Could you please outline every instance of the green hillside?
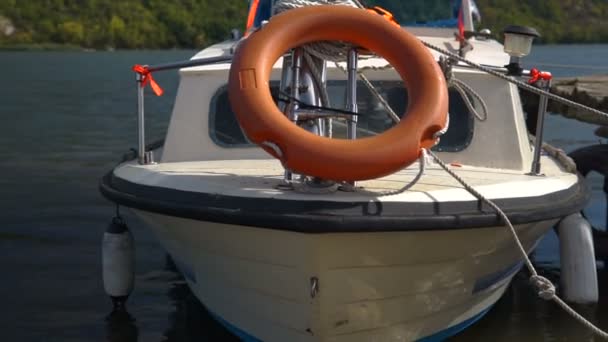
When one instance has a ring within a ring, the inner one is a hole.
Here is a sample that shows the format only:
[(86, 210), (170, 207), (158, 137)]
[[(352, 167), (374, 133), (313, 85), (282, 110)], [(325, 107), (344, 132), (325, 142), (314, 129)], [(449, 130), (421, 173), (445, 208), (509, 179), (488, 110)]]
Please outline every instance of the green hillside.
[[(541, 43), (608, 43), (608, 1), (604, 0), (475, 0), (480, 10), (482, 18), (479, 28), (490, 28), (498, 39), (504, 27), (511, 24), (525, 25), (535, 27), (542, 35)], [(403, 22), (409, 22), (417, 20), (430, 20), (449, 16), (449, 0), (404, 1), (398, 0), (371, 0), (367, 3), (377, 3), (393, 10)]]
[(494, 32), (499, 32), (507, 25), (513, 23), (527, 25), (537, 28), (543, 36), (542, 41), (546, 43), (608, 43), (608, 1), (604, 0), (478, 0), (483, 19), (483, 25), (492, 28)]
[[(54, 43), (75, 45), (90, 48), (182, 48), (200, 47), (225, 38), (231, 28), (242, 27), (248, 4), (244, 0), (106, 0), (0, 0), (0, 15), (11, 22), (15, 29), (10, 36), (0, 35), (0, 43), (24, 44), (39, 43)], [(2, 29), (2, 18), (0, 18), (0, 34)]]
[[(16, 0), (0, 0), (0, 46), (47, 44), (56, 44), (98, 49), (119, 48), (197, 48), (226, 38), (232, 28), (243, 29), (247, 7), (246, 0)], [(483, 19), (481, 27), (490, 27), (497, 34), (509, 23), (535, 26), (543, 35), (543, 43), (608, 42), (608, 0), (477, 0)], [(367, 0), (367, 5), (378, 4), (394, 12), (402, 23), (450, 17), (449, 0)]]

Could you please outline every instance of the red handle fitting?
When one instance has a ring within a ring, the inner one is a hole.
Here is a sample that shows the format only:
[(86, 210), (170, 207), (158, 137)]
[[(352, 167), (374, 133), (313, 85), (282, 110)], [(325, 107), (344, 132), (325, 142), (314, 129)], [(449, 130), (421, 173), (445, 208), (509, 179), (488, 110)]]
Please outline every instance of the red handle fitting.
[(154, 93), (158, 96), (162, 96), (164, 91), (153, 78), (151, 71), (149, 70), (147, 66), (144, 66), (137, 64), (132, 67), (133, 71), (141, 75), (142, 77), (141, 83), (141, 87), (145, 87), (149, 83)]
[(380, 15), (386, 20), (395, 25), (399, 27), (400, 27), (399, 23), (396, 20), (391, 12), (379, 6), (375, 6), (370, 8), (365, 8), (368, 12)]
[(540, 71), (536, 68), (532, 68), (530, 71), (530, 78), (528, 81), (529, 84), (532, 84), (538, 82), (539, 80), (543, 80), (548, 81), (552, 79), (552, 75), (550, 72), (546, 72)]

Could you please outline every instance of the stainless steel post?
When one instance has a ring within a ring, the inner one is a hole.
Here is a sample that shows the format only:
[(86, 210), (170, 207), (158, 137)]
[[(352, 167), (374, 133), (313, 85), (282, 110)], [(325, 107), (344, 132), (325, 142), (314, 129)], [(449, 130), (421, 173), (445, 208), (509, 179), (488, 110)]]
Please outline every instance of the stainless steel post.
[(296, 112), (299, 106), (297, 100), (299, 100), (300, 74), (302, 66), (302, 48), (295, 48), (292, 53), (292, 73), (290, 90), (290, 94), (292, 98), (290, 104), (288, 113), (289, 119), (295, 123), (298, 120)]
[[(354, 47), (348, 52), (347, 63), (347, 72), (348, 78), (347, 82), (346, 103), (347, 107), (346, 109), (356, 114), (358, 110), (357, 105), (357, 75), (358, 53)], [(352, 115), (348, 121), (347, 132), (347, 139), (357, 139), (357, 134), (356, 130), (357, 128), (357, 121), (358, 119), (356, 115)]]
[(140, 73), (136, 74), (137, 98), (138, 99), (137, 106), (137, 117), (138, 139), (138, 160), (139, 164), (146, 164), (145, 152), (145, 126), (144, 103), (144, 88), (142, 85), (143, 77)]
[[(287, 114), (289, 119), (296, 124), (298, 119), (296, 112), (299, 106), (297, 101), (299, 98), (300, 75), (302, 64), (302, 48), (296, 48), (292, 50), (291, 72), (292, 70), (290, 90), (290, 95), (292, 98), (287, 107)], [(284, 183), (291, 183), (293, 179), (293, 174), (291, 170), (285, 169), (284, 176)]]
[[(321, 77), (319, 87), (317, 91), (318, 95), (318, 101), (317, 105), (324, 106), (329, 106), (329, 104), (323, 103), (322, 96), (323, 98), (322, 92), (326, 91), (327, 81), (327, 65), (326, 61), (321, 59), (318, 65), (320, 67)], [(331, 118), (318, 118), (318, 124), (320, 128), (320, 136), (331, 137)]]
[[(540, 95), (539, 104), (535, 137), (536, 138), (534, 150), (534, 155), (531, 170), (531, 174), (539, 175), (541, 170), (541, 164), (540, 160), (542, 149), (543, 138), (544, 124), (547, 108), (548, 101), (548, 97), (544, 95)], [(544, 90), (550, 90), (551, 86), (551, 80), (543, 81), (545, 80), (539, 80), (540, 88), (544, 88)]]
[[(282, 64), (281, 77), (279, 88), (281, 94), (290, 94), (291, 76), (292, 76), (291, 69), (291, 59), (284, 56)], [(286, 99), (278, 102), (278, 106), (281, 111), (287, 116), (289, 115), (288, 112), (290, 100)]]

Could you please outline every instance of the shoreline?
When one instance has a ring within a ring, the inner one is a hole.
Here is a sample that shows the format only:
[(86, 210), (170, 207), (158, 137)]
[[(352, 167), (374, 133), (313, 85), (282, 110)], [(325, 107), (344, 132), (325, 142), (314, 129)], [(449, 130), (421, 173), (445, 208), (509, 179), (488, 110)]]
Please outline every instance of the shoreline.
[[(552, 92), (569, 99), (603, 111), (608, 111), (608, 75), (596, 74), (584, 76), (556, 78), (552, 88)], [(193, 48), (146, 49), (118, 49), (112, 48), (96, 49), (67, 44), (47, 43), (34, 43), (30, 44), (0, 44), (0, 52), (73, 52), (78, 53), (140, 51), (193, 51)], [(547, 111), (569, 118), (598, 125), (596, 135), (601, 138), (608, 138), (608, 121), (604, 118), (599, 118), (585, 111), (578, 110), (550, 101)], [(520, 92), (524, 105), (524, 110), (533, 118), (536, 114), (539, 96), (523, 91)], [(581, 46), (608, 45), (608, 43), (603, 44), (589, 43), (576, 43), (572, 44), (534, 44), (538, 46), (567, 45), (572, 46)]]
[(169, 48), (105, 48), (101, 49), (84, 47), (75, 45), (50, 43), (37, 43), (33, 44), (0, 44), (0, 52), (104, 52), (137, 51), (180, 51), (201, 50), (196, 48), (179, 48), (175, 47)]
[[(117, 48), (113, 47), (97, 48), (86, 47), (77, 45), (57, 43), (47, 42), (42, 43), (0, 43), (0, 52), (38, 52), (42, 51), (49, 52), (59, 51), (82, 52), (101, 52), (124, 51), (135, 51), (158, 50), (170, 50), (174, 51), (179, 50), (199, 50), (203, 48), (189, 47), (154, 48)], [(608, 45), (608, 41), (604, 42), (575, 42), (553, 43), (535, 43), (534, 46), (555, 46), (559, 45), (570, 46), (589, 46)]]
[(80, 51), (84, 52), (91, 51), (96, 51), (94, 50), (88, 49), (75, 45), (66, 44), (48, 43), (29, 43), (27, 44), (0, 44), (0, 51), (5, 52), (25, 52), (32, 51), (30, 52), (49, 51)]

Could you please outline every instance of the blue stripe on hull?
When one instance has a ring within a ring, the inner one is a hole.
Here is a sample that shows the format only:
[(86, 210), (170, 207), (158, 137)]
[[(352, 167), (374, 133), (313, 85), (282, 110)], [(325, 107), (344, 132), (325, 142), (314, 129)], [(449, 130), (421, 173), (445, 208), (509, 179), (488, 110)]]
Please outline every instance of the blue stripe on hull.
[(522, 267), (524, 263), (523, 261), (519, 261), (503, 269), (488, 275), (482, 277), (476, 280), (473, 288), (472, 293), (473, 294), (483, 291), (494, 286), (504, 280), (512, 276), (518, 272)]
[(178, 259), (174, 257), (173, 256), (173, 260), (176, 266), (182, 275), (193, 283), (197, 283), (197, 281), (195, 273), (193, 269), (190, 265), (185, 263)]
[(441, 331), (437, 333), (419, 340), (417, 342), (438, 342), (443, 341), (461, 332), (482, 318), (491, 308), (490, 306), (474, 316), (469, 319), (462, 322), (458, 324)]
[[(461, 332), (482, 318), (491, 308), (491, 306), (465, 321), (441, 331), (437, 333), (419, 340), (417, 342), (440, 342)], [(211, 312), (211, 315), (220, 323), (233, 334), (238, 337), (244, 342), (264, 342), (242, 330), (228, 322), (219, 316)]]
[(223, 318), (212, 312), (210, 312), (211, 316), (213, 317), (227, 329), (234, 335), (238, 337), (244, 342), (264, 342), (260, 340), (242, 330), (223, 319)]

